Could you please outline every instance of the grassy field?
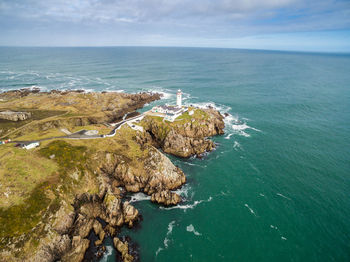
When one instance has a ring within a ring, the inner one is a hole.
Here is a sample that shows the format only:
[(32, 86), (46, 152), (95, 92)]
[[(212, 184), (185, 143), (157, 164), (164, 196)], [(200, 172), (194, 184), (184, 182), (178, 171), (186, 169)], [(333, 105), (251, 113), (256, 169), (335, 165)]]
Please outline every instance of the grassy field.
[[(24, 141), (37, 140), (54, 137), (64, 136), (68, 135), (66, 133), (62, 132), (60, 128), (56, 128), (54, 129), (49, 129), (44, 131), (32, 132), (15, 138), (15, 140), (20, 141)], [(112, 129), (102, 124), (95, 124), (97, 125), (77, 126), (70, 128), (66, 129), (72, 133), (73, 133), (77, 132), (81, 130), (96, 130), (101, 134), (109, 134)]]
[[(13, 121), (0, 119), (0, 138), (5, 137), (7, 133), (30, 123), (37, 120), (40, 120), (51, 117), (65, 114), (66, 112), (67, 111), (47, 110), (27, 109), (25, 109), (26, 112), (31, 112), (32, 116), (28, 119), (23, 121)], [(24, 109), (18, 108), (12, 109), (14, 111), (20, 111)], [(6, 110), (6, 108), (0, 108), (0, 111)]]
[(46, 180), (58, 171), (58, 165), (54, 162), (38, 155), (35, 150), (26, 150), (14, 147), (12, 143), (5, 145), (0, 145), (0, 207), (3, 208), (20, 204), (30, 195), (35, 186)]

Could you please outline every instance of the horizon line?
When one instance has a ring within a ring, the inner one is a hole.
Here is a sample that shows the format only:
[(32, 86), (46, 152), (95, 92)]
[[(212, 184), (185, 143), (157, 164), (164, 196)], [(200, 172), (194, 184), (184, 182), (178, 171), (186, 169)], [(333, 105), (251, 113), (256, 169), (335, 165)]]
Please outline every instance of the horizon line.
[(278, 52), (299, 53), (303, 53), (326, 54), (350, 54), (350, 51), (316, 51), (302, 50), (280, 49), (247, 48), (229, 47), (223, 47), (201, 46), (169, 46), (163, 45), (165, 46), (149, 45), (105, 45), (87, 46), (71, 45), (73, 46), (65, 45), (60, 46), (38, 45), (0, 45), (0, 49), (5, 47), (10, 48), (114, 48), (118, 47), (137, 48), (176, 48), (209, 49), (229, 49), (233, 50), (256, 51), (263, 51)]

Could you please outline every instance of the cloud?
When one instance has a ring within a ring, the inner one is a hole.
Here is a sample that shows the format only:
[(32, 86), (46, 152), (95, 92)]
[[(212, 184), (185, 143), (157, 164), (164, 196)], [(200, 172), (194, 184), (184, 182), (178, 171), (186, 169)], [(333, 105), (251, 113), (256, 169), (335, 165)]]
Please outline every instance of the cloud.
[(267, 34), (291, 33), (332, 30), (350, 30), (350, 1), (346, 0), (198, 0), (42, 0), (0, 0), (0, 33), (3, 39), (0, 43), (11, 42), (11, 39), (34, 35), (43, 39), (53, 34), (62, 37), (66, 35), (78, 41), (79, 36), (86, 39), (89, 35), (96, 39), (97, 34), (101, 39), (106, 38), (110, 44), (112, 36), (117, 34), (127, 39), (132, 39), (141, 43), (150, 41), (147, 39), (141, 39), (161, 34), (162, 39), (184, 39), (198, 41), (205, 39), (232, 39)]

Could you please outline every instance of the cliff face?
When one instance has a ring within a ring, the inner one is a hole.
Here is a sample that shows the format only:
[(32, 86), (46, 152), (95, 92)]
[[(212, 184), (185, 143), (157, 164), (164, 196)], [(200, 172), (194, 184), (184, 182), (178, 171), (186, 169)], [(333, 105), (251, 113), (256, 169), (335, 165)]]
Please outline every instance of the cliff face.
[(143, 192), (151, 196), (152, 201), (167, 205), (173, 205), (178, 203), (182, 200), (177, 194), (171, 191), (181, 186), (186, 180), (185, 176), (181, 169), (174, 166), (170, 160), (151, 145), (147, 145), (143, 150), (146, 152), (146, 156), (142, 158), (142, 164), (132, 165), (125, 157), (115, 154), (110, 153), (106, 154), (102, 165), (100, 169), (102, 173), (109, 177), (109, 183), (116, 187), (123, 186), (128, 192)]
[[(142, 145), (136, 142), (135, 132), (125, 125), (114, 138), (92, 140), (86, 147), (83, 140), (55, 141), (44, 144), (38, 152), (49, 161), (57, 162), (60, 168), (59, 173), (51, 178), (53, 184), (43, 188), (40, 194), (48, 198), (47, 203), (37, 214), (44, 216), (31, 228), (23, 228), (21, 235), (7, 233), (5, 238), (0, 238), (1, 245), (0, 258), (6, 261), (24, 261), (49, 262), (58, 260), (63, 261), (82, 261), (90, 244), (89, 235), (93, 231), (99, 239), (93, 244), (100, 246), (107, 235), (115, 238), (116, 248), (121, 252), (124, 261), (133, 261), (132, 255), (128, 253), (127, 242), (118, 241), (118, 228), (125, 226), (132, 227), (139, 218), (139, 212), (128, 202), (124, 200), (123, 192), (143, 192), (151, 196), (152, 201), (165, 205), (174, 205), (181, 201), (180, 196), (171, 191), (185, 183), (185, 175), (179, 168), (175, 167), (169, 159), (154, 147), (147, 143)], [(2, 220), (3, 226), (12, 225), (10, 220)], [(28, 218), (27, 216), (22, 218), (24, 224)], [(37, 205), (36, 201), (29, 205)], [(101, 219), (107, 224), (101, 224)], [(42, 201), (39, 197), (38, 201)]]
[(215, 144), (206, 137), (223, 134), (224, 125), (223, 116), (215, 109), (210, 108), (208, 109), (195, 109), (200, 111), (193, 117), (189, 117), (178, 122), (176, 120), (172, 123), (161, 121), (152, 117), (145, 118), (143, 125), (157, 147), (159, 147), (167, 153), (181, 157), (189, 157), (193, 155), (199, 156), (204, 153), (212, 150), (215, 148)]

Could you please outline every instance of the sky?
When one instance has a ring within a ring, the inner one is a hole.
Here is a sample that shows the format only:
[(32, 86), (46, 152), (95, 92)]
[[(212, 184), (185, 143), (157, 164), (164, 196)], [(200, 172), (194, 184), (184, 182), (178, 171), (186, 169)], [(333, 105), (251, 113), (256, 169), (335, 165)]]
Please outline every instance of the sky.
[(350, 52), (350, 0), (198, 0), (0, 0), (0, 45), (5, 46), (173, 46), (238, 48), (329, 52)]

